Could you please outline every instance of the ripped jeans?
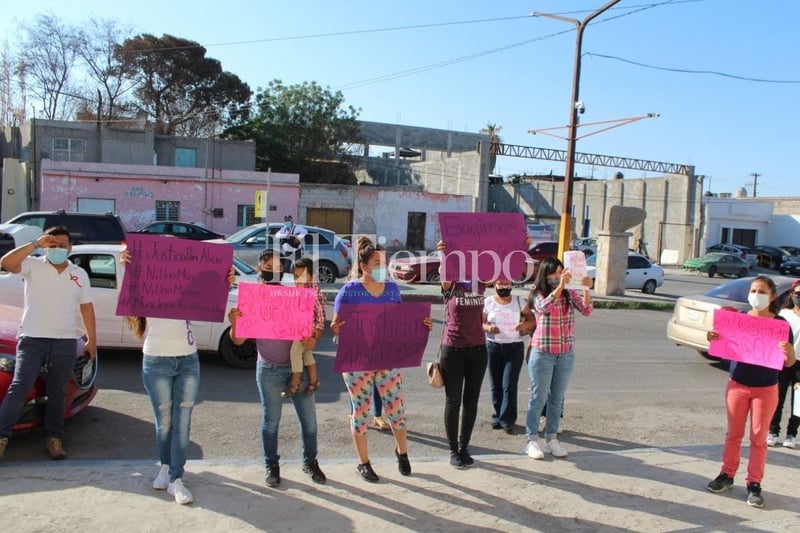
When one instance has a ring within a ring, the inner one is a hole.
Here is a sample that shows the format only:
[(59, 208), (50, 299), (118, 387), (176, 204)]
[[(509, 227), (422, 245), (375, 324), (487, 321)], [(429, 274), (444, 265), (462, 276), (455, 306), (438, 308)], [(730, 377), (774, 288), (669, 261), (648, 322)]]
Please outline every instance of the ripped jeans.
[(161, 465), (169, 465), (170, 482), (183, 476), (190, 439), (191, 415), (198, 395), (200, 372), (200, 367), (198, 353), (185, 356), (143, 356), (142, 380), (153, 407), (155, 418), (156, 439)]

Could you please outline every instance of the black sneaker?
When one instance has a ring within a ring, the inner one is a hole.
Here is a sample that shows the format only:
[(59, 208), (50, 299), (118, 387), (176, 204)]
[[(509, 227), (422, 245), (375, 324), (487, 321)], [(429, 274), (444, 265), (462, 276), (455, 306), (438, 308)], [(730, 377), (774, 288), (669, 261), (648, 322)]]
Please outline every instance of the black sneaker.
[(713, 480), (709, 482), (707, 486), (708, 490), (715, 493), (719, 493), (732, 488), (734, 481), (734, 479), (723, 472), (722, 472)]
[(379, 478), (372, 468), (370, 463), (368, 462), (366, 463), (360, 464), (357, 466), (357, 470), (364, 480), (373, 483), (377, 483), (379, 480)]
[(279, 485), (281, 480), (280, 475), (280, 468), (278, 463), (272, 463), (267, 466), (267, 476), (265, 481), (268, 487), (276, 487)]
[(507, 434), (512, 435), (515, 433), (514, 426), (512, 425), (507, 425), (502, 427), (503, 431)]
[(395, 449), (395, 455), (397, 459), (398, 463), (398, 469), (401, 474), (405, 476), (411, 475), (411, 467), (407, 452), (401, 455), (397, 449)]
[(491, 424), (492, 429), (497, 430), (498, 430), (502, 429), (502, 425), (498, 422), (497, 421), (493, 421)]
[(764, 499), (761, 493), (762, 489), (760, 483), (756, 482), (752, 482), (747, 484), (747, 504), (750, 506), (759, 508), (763, 507), (764, 503)]
[(317, 460), (313, 460), (303, 465), (302, 471), (310, 475), (313, 482), (320, 484), (324, 484), (327, 478), (320, 468)]
[(457, 452), (451, 451), (450, 454), (450, 458), (449, 462), (451, 466), (455, 467), (460, 469), (465, 467), (461, 454)]
[(462, 463), (467, 467), (474, 465), (474, 460), (467, 450), (468, 449), (464, 448), (460, 450), (459, 454), (461, 458)]

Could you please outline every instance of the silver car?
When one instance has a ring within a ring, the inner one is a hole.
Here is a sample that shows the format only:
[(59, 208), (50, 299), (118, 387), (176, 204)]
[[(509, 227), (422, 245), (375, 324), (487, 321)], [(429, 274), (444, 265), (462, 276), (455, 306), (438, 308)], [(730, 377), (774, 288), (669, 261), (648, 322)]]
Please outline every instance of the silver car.
[[(715, 287), (700, 295), (682, 297), (677, 300), (673, 313), (667, 325), (667, 338), (679, 345), (695, 349), (707, 358), (709, 343), (707, 339), (707, 332), (713, 329), (713, 318), (714, 310), (725, 307), (741, 311), (748, 310), (750, 306), (747, 300), (750, 286), (754, 277), (748, 277), (735, 280)], [(769, 276), (776, 284), (779, 304), (783, 304), (788, 296), (791, 285), (797, 279), (783, 276)]]
[[(303, 225), (308, 232), (305, 237), (302, 256), (311, 258), (317, 266), (318, 282), (323, 283), (330, 283), (349, 274), (351, 266), (350, 254), (345, 242), (337, 236), (335, 232), (327, 229), (314, 226)], [(234, 255), (251, 266), (256, 267), (261, 253), (266, 249), (270, 249), (280, 253), (280, 245), (274, 236), (283, 225), (279, 223), (270, 223), (268, 228), (263, 222), (246, 227), (227, 237), (225, 241), (234, 245)]]

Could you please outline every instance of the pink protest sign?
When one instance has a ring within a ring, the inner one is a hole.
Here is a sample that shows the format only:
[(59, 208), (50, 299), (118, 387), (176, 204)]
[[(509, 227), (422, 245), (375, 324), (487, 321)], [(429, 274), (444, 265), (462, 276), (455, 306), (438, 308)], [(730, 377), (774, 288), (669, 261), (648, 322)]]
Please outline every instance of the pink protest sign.
[(744, 313), (718, 309), (714, 311), (713, 328), (719, 335), (720, 339), (710, 341), (709, 353), (715, 356), (734, 361), (747, 363), (780, 370), (784, 365), (784, 356), (777, 344), (781, 341), (788, 341), (789, 335), (789, 324), (784, 320), (752, 316)]
[(239, 284), (237, 306), (242, 314), (236, 321), (236, 333), (237, 337), (291, 340), (298, 340), (310, 336), (312, 331), (316, 293), (315, 289), (290, 286), (243, 282)]
[(233, 260), (233, 249), (231, 245), (200, 242), (169, 237), (130, 233), (125, 238), (132, 262), (126, 266), (116, 311), (118, 316), (137, 316), (217, 322), (224, 321), (229, 289), (228, 276)]
[(519, 213), (473, 213), (441, 212), (438, 214), (441, 237), (447, 252), (443, 260), (443, 279), (447, 281), (479, 280), (488, 281), (502, 278), (514, 280), (520, 280), (526, 272), (526, 260), (530, 259), (525, 247), (526, 228), (523, 215)]
[(334, 372), (351, 372), (420, 366), (430, 331), (423, 323), (423, 319), (430, 316), (431, 303), (421, 302), (405, 303), (373, 304), (344, 304), (339, 307), (338, 318), (342, 324), (339, 331), (337, 352), (333, 368)]

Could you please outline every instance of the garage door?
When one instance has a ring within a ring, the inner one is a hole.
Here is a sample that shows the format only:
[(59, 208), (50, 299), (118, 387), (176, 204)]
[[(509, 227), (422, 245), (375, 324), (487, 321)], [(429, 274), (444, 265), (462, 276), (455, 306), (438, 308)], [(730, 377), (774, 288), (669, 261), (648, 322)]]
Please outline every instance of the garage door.
[(308, 208), (307, 210), (305, 223), (312, 226), (316, 226), (332, 230), (338, 234), (343, 235), (352, 234), (353, 211), (350, 209), (336, 209), (314, 208)]

